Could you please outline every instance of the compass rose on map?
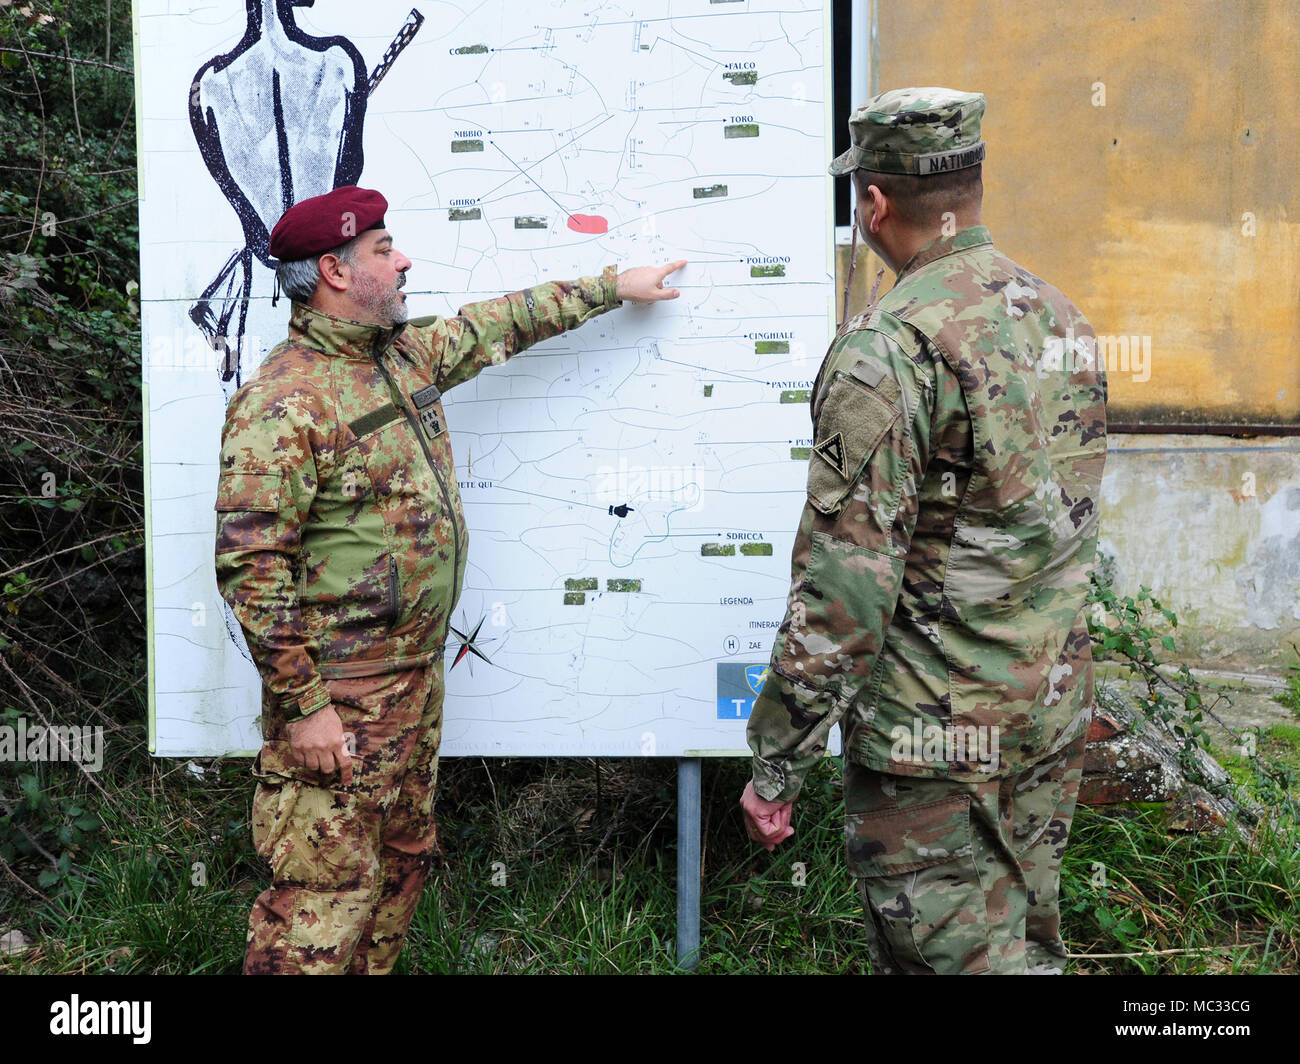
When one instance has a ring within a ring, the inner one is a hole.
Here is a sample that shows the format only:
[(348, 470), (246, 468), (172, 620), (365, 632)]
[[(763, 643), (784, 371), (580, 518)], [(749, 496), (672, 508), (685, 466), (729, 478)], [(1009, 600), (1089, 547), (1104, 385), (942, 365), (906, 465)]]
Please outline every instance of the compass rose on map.
[[(486, 656), (479, 643), (479, 634), (487, 617), (481, 617), (471, 633), (467, 635), (449, 623), (449, 631), (461, 642), (451, 666), (453, 669), (464, 659), (471, 654), (492, 665), (491, 659)], [(488, 643), (495, 641), (495, 638), (482, 641)]]

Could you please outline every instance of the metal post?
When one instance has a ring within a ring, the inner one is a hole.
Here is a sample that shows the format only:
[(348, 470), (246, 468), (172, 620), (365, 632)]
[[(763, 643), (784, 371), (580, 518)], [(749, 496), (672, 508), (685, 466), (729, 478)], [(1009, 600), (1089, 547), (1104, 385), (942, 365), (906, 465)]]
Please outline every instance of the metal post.
[(850, 38), (850, 98), (847, 102), (850, 110), (856, 109), (871, 97), (869, 71), (872, 42), (872, 6), (870, 0), (853, 0), (851, 5)]
[[(852, 0), (849, 10), (849, 20), (846, 28), (835, 22), (832, 28), (835, 33), (847, 32), (849, 41), (849, 97), (844, 103), (850, 113), (879, 92), (879, 48), (877, 10), (879, 0)], [(852, 238), (851, 225), (836, 227), (835, 240), (841, 246), (848, 245)], [(844, 121), (844, 116), (835, 115), (834, 122)], [(850, 204), (855, 196), (850, 185)], [(850, 205), (850, 221), (853, 209)]]
[(697, 966), (700, 941), (701, 857), (701, 760), (697, 758), (680, 758), (678, 762), (677, 877), (677, 959), (679, 967), (692, 971)]

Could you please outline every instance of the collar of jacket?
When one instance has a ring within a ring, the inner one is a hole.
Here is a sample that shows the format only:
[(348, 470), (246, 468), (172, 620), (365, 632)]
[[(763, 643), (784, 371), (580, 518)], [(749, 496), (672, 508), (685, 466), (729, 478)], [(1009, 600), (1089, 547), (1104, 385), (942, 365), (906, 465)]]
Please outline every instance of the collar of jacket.
[(896, 286), (904, 277), (941, 258), (985, 244), (992, 245), (992, 239), (987, 226), (977, 225), (958, 230), (953, 236), (939, 237), (915, 253), (899, 272), (895, 281)]
[(359, 322), (326, 314), (305, 304), (293, 302), (289, 325), (289, 340), (328, 355), (362, 359), (374, 358), (392, 345), (405, 329), (405, 323), (394, 326), (388, 326)]

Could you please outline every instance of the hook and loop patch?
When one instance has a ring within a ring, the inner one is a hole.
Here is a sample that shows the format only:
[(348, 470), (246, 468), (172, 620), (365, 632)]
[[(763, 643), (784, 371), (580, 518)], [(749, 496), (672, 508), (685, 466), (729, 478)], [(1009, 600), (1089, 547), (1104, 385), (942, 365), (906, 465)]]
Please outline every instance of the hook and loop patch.
[(808, 492), (810, 503), (824, 515), (838, 515), (843, 509), (862, 475), (866, 465), (900, 416), (900, 411), (894, 402), (899, 396), (899, 386), (881, 370), (868, 364), (858, 364), (849, 374), (837, 369), (833, 374), (816, 418), (815, 440), (809, 467)]

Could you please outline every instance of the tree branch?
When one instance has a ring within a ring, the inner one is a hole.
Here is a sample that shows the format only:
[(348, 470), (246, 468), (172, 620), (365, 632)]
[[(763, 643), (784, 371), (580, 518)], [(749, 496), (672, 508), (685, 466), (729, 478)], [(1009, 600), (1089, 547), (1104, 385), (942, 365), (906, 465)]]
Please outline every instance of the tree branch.
[(80, 59), (75, 57), (66, 58), (53, 53), (49, 53), (19, 49), (0, 48), (0, 53), (17, 54), (24, 54), (30, 56), (66, 61), (76, 64), (103, 68), (133, 75), (134, 71), (130, 68), (95, 60)]

